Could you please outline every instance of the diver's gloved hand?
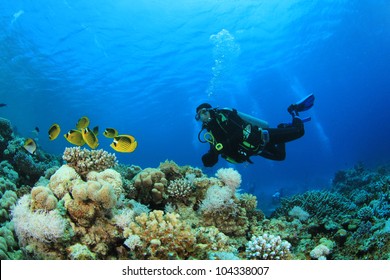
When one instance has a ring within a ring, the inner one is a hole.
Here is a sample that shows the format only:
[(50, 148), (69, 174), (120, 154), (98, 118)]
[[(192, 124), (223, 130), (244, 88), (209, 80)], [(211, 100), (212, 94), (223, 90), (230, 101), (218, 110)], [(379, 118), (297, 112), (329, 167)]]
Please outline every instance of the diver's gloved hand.
[(215, 165), (218, 161), (218, 154), (211, 151), (209, 151), (209, 152), (203, 155), (202, 158), (203, 165), (206, 167), (211, 167)]

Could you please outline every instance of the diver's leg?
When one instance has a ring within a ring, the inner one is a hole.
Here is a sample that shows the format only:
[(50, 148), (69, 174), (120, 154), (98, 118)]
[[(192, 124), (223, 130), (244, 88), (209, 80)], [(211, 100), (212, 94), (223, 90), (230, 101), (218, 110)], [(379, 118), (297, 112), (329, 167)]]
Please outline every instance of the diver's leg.
[(273, 145), (273, 144), (268, 143), (263, 150), (259, 155), (265, 158), (272, 160), (281, 161), (285, 159), (286, 155), (285, 147), (285, 143), (281, 143)]
[(282, 124), (278, 125), (278, 128), (271, 128), (267, 129), (269, 133), (270, 143), (272, 144), (276, 144), (288, 142), (299, 138), (303, 136), (304, 134), (304, 127), (303, 123), (301, 119), (297, 117), (296, 116), (293, 120), (292, 124)]

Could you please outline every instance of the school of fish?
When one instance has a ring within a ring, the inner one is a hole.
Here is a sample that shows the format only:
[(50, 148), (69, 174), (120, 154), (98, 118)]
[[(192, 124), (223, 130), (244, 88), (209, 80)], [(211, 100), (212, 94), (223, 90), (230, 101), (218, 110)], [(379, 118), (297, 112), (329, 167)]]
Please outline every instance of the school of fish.
[[(64, 138), (73, 145), (80, 146), (86, 145), (92, 149), (96, 149), (99, 145), (98, 135), (99, 129), (98, 125), (91, 129), (89, 128), (90, 122), (89, 117), (83, 116), (76, 122), (75, 128), (71, 129), (66, 133), (64, 134)], [(133, 136), (126, 134), (119, 134), (115, 128), (106, 128), (102, 134), (107, 138), (112, 138), (113, 140), (110, 146), (113, 149), (117, 152), (125, 153), (129, 153), (133, 152), (136, 148), (138, 143)], [(48, 130), (48, 136), (51, 141), (57, 139), (61, 131), (60, 125), (57, 123), (53, 123)], [(25, 139), (25, 141), (23, 146), (25, 150), (31, 154), (35, 154), (37, 147), (35, 141), (31, 138)], [(33, 132), (35, 133), (39, 132), (39, 128), (37, 126)]]

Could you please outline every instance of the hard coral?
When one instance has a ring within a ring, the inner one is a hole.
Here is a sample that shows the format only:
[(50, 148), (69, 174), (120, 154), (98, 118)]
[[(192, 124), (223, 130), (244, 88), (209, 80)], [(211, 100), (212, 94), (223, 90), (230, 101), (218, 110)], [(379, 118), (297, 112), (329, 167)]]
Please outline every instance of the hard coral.
[(119, 197), (122, 192), (123, 194), (123, 189), (122, 184), (123, 186), (121, 175), (116, 171), (112, 169), (107, 169), (105, 170), (100, 172), (92, 171), (87, 175), (87, 180), (90, 181), (96, 181), (103, 184), (104, 183), (109, 183), (113, 188), (117, 197)]
[(165, 175), (168, 180), (173, 180), (178, 179), (183, 177), (182, 173), (181, 175), (181, 171), (180, 167), (173, 161), (170, 161), (166, 160), (165, 162), (161, 163), (160, 162), (159, 168)]
[(188, 180), (181, 178), (183, 179), (178, 179), (171, 181), (170, 182), (167, 188), (167, 192), (168, 196), (169, 196), (176, 199), (183, 200), (187, 198), (192, 192), (192, 185)]
[(152, 203), (157, 205), (162, 203), (165, 197), (165, 189), (168, 184), (168, 180), (165, 178), (165, 174), (158, 169), (152, 168), (146, 168), (135, 176), (134, 181), (134, 186), (137, 191), (137, 196), (138, 200), (144, 204), (148, 204)]
[(2, 158), (3, 153), (7, 146), (8, 141), (10, 141), (13, 137), (13, 133), (12, 126), (10, 121), (4, 118), (0, 118), (0, 158)]
[(100, 172), (106, 169), (114, 167), (117, 163), (116, 156), (101, 149), (99, 150), (89, 150), (84, 148), (82, 149), (79, 147), (73, 147), (71, 148), (66, 148), (63, 155), (63, 159), (66, 161), (69, 166), (73, 167), (80, 176), (85, 179), (87, 175), (90, 171), (96, 171)]
[(283, 240), (278, 236), (270, 235), (265, 233), (261, 236), (253, 236), (251, 240), (246, 244), (246, 254), (248, 259), (273, 260), (289, 259), (291, 257), (290, 248), (291, 246), (289, 242)]
[[(134, 240), (138, 240), (137, 243), (142, 242), (142, 246), (135, 246), (133, 253), (137, 259), (187, 259), (195, 249), (196, 239), (192, 231), (190, 226), (180, 219), (179, 215), (174, 213), (168, 213), (164, 215), (163, 211), (156, 210), (148, 214), (144, 213), (134, 219), (137, 220), (130, 224), (129, 228), (125, 230), (124, 234), (126, 238), (130, 237)], [(139, 240), (134, 237), (134, 235), (139, 236)]]

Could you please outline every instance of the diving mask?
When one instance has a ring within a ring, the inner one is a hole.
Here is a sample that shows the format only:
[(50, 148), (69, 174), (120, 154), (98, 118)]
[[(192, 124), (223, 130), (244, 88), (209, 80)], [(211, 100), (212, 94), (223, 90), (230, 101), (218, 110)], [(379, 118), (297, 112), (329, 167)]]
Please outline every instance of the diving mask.
[(201, 115), (205, 114), (210, 110), (207, 108), (201, 108), (203, 109), (199, 110), (195, 116), (196, 121), (199, 121), (201, 117)]

